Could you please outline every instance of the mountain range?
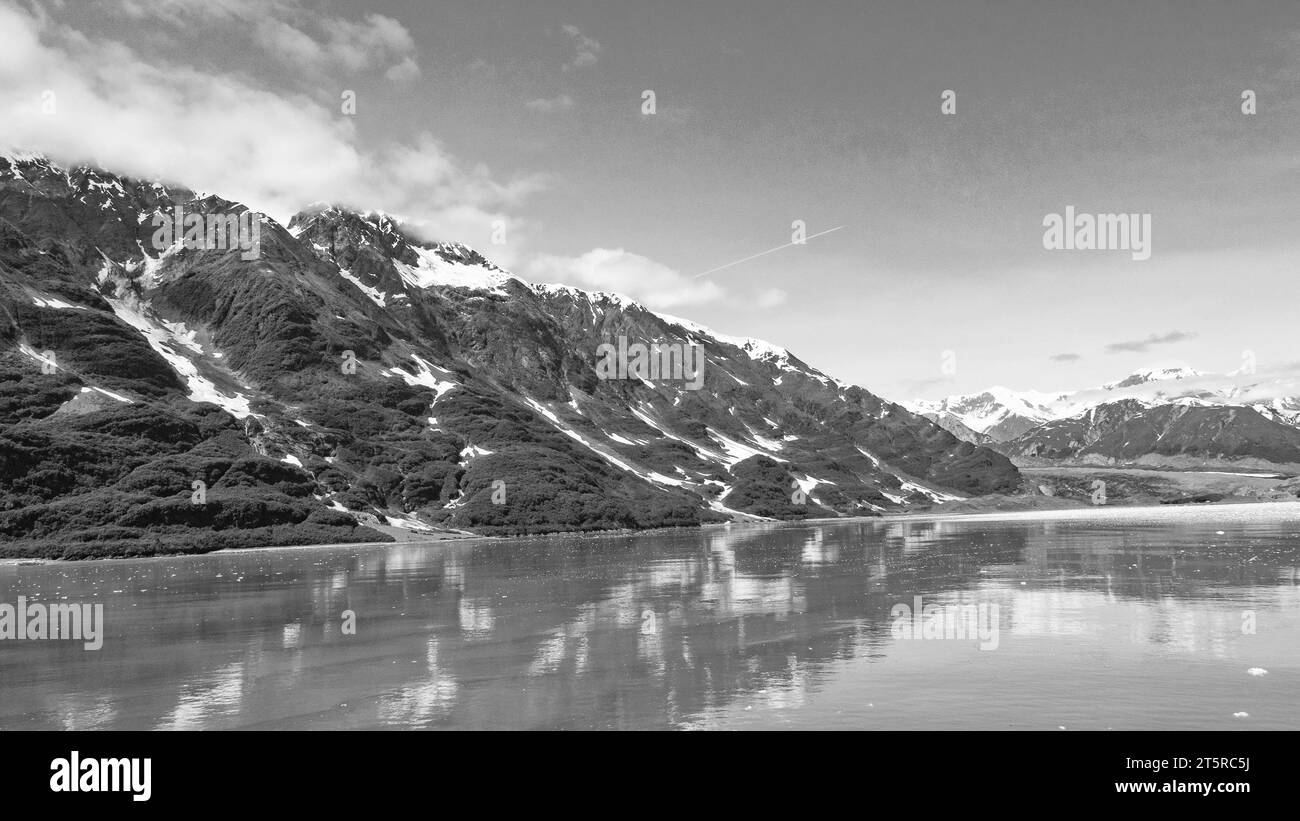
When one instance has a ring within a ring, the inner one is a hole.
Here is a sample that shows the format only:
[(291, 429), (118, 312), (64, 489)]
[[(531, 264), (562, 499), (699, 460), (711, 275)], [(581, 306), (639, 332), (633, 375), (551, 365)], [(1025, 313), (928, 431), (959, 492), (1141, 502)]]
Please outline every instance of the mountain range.
[(1052, 393), (992, 388), (982, 393), (903, 403), (966, 441), (987, 445), (1011, 456), (1018, 465), (1073, 464), (1120, 465), (1182, 469), (1225, 467), (1300, 471), (1300, 383), (1285, 377), (1261, 378), (1252, 373), (1211, 374), (1184, 367), (1146, 368), (1096, 388)]
[[(621, 295), (521, 280), (464, 244), (417, 239), (393, 216), (325, 205), (309, 208), (282, 225), (237, 203), (162, 182), (132, 179), (95, 167), (62, 167), (36, 154), (0, 157), (0, 553), (16, 556), (80, 557), (205, 551), (226, 547), (390, 540), (397, 533), (510, 534), (698, 525), (720, 521), (880, 514), (1021, 489), (1023, 479), (1006, 454), (954, 435), (918, 412), (832, 378), (783, 348), (653, 311)], [(180, 206), (189, 215), (257, 220), (259, 249), (254, 257), (176, 238), (157, 248), (155, 224)], [(704, 357), (697, 384), (665, 375), (610, 378), (599, 368), (603, 350), (629, 344), (698, 351)]]

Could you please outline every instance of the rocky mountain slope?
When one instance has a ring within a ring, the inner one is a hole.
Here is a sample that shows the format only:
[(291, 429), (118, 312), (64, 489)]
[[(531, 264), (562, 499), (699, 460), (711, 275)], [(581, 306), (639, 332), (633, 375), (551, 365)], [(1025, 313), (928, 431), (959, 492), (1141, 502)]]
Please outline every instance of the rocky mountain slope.
[[(383, 539), (375, 528), (448, 529), (488, 534), (690, 525), (725, 519), (868, 514), (1018, 488), (1021, 477), (1005, 456), (954, 437), (934, 424), (861, 388), (841, 384), (776, 345), (723, 335), (686, 320), (655, 313), (622, 296), (523, 282), (463, 245), (417, 241), (385, 214), (320, 208), (296, 215), (286, 227), (258, 215), (259, 253), (252, 260), (226, 249), (155, 243), (154, 217), (181, 205), (187, 213), (224, 217), (245, 213), (237, 203), (89, 168), (62, 169), (38, 157), (0, 158), (0, 551), (17, 555), (105, 555), (212, 549), (227, 546)], [(682, 355), (703, 354), (698, 374), (609, 372), (607, 351), (653, 344)]]
[(1053, 462), (1183, 468), (1235, 467), (1300, 470), (1300, 429), (1272, 420), (1250, 407), (1211, 405), (1188, 399), (1153, 406), (1131, 399), (1096, 406), (1075, 417), (1048, 423), (998, 447), (1018, 462), (1027, 465)]

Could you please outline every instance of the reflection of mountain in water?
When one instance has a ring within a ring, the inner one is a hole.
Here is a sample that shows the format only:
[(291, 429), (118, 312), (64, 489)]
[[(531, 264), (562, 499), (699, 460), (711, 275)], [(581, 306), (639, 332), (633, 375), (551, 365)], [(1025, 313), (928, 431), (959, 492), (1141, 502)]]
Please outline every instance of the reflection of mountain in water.
[[(33, 664), (22, 678), (57, 686), (16, 689), (0, 717), (0, 727), (65, 726), (189, 728), (242, 726), (341, 727), (401, 726), (600, 727), (708, 726), (721, 710), (741, 707), (776, 711), (801, 706), (851, 662), (881, 660), (896, 650), (889, 609), (921, 595), (929, 603), (997, 603), (1003, 645), (1021, 639), (1111, 636), (1117, 642), (1220, 657), (1245, 608), (1300, 610), (1293, 540), (1286, 529), (1206, 532), (1223, 545), (1163, 529), (1053, 522), (875, 520), (864, 522), (719, 528), (707, 531), (354, 550), (269, 551), (106, 565), (24, 568), (24, 589), (63, 589), (71, 600), (108, 596), (108, 631), (98, 667), (46, 645), (29, 644), (0, 661), (0, 673)], [(153, 682), (166, 689), (163, 696), (142, 700), (128, 682)], [(14, 575), (0, 575), (0, 600), (13, 600)], [(341, 614), (356, 613), (356, 636), (343, 635)], [(78, 690), (96, 692), (96, 699), (75, 699)]]

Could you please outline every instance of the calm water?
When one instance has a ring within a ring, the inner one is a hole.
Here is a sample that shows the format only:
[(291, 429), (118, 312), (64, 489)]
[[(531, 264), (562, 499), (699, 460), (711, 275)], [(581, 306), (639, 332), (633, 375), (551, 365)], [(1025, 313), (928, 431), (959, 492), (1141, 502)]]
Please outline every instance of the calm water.
[[(98, 652), (67, 641), (0, 641), (0, 729), (399, 728), (1028, 728), (1033, 729), (1300, 728), (1300, 504), (1185, 509), (1094, 510), (1065, 514), (760, 526), (627, 537), (556, 538), (503, 542), (249, 551), (194, 557), (0, 568), (0, 602), (16, 604), (18, 597), (105, 604), (106, 639)], [(997, 605), (998, 647), (981, 651), (978, 639), (905, 639), (895, 635), (891, 607), (927, 603)], [(356, 613), (356, 635), (341, 629), (346, 609)]]

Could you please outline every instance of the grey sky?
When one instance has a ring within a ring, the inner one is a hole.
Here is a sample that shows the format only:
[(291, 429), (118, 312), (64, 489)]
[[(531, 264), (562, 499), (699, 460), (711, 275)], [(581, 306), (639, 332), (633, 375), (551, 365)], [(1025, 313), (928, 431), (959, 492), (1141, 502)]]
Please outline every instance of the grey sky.
[[(110, 98), (121, 128), (168, 171), (257, 139), (275, 145), (239, 169), (196, 164), (193, 175), (217, 185), (241, 170), (275, 182), (247, 185), (252, 204), (281, 210), (295, 197), (325, 197), (416, 216), (433, 234), (477, 244), (524, 276), (620, 290), (728, 333), (765, 337), (839, 377), (896, 399), (973, 390), (992, 384), (1049, 390), (1110, 382), (1138, 366), (1183, 362), (1202, 370), (1231, 371), (1251, 349), (1262, 369), (1296, 359), (1300, 5), (1293, 2), (870, 2), (457, 0), (317, 4), (236, 0), (49, 4), (43, 16), (12, 0), (0, 0), (4, 26), (29, 28), (35, 45), (0, 58), (9, 135), (40, 151), (134, 157), (75, 119), (97, 96)], [(1069, 205), (1089, 213), (1151, 213), (1154, 253), (1142, 263), (1119, 251), (1045, 251), (1042, 218)], [(693, 275), (789, 242), (793, 220), (805, 220), (809, 235), (842, 225), (833, 233), (694, 279)], [(80, 36), (133, 71), (68, 64)], [(30, 119), (33, 94), (69, 88), (58, 121)], [(509, 226), (507, 247), (488, 245), (489, 224), (500, 217)], [(165, 128), (131, 112), (146, 105), (173, 111)], [(338, 115), (341, 89), (357, 91), (356, 117)], [(1256, 91), (1258, 114), (1241, 113), (1242, 90)], [(956, 115), (939, 112), (944, 89), (956, 91)], [(640, 113), (645, 89), (656, 91), (657, 114)], [(1174, 333), (1164, 344), (1131, 345)], [(204, 77), (224, 92), (206, 94)]]

